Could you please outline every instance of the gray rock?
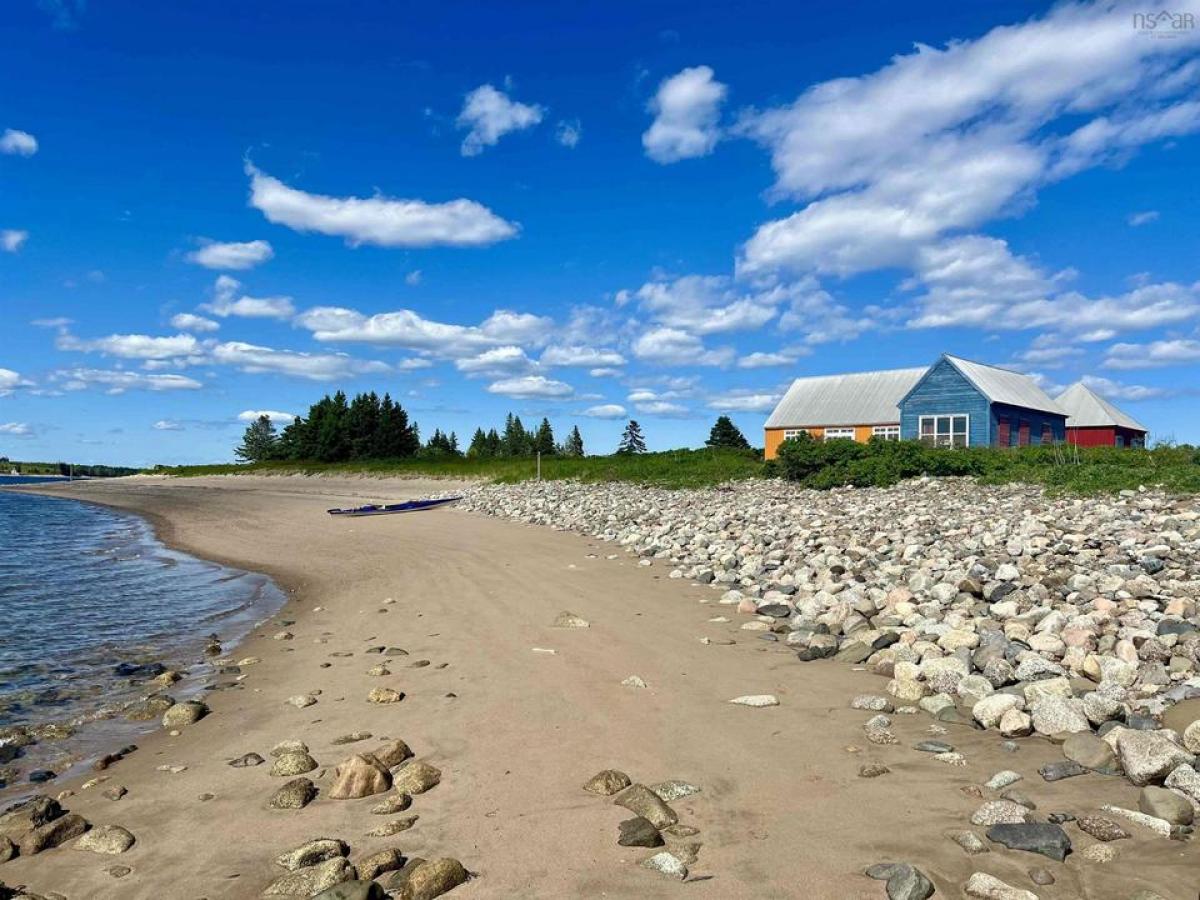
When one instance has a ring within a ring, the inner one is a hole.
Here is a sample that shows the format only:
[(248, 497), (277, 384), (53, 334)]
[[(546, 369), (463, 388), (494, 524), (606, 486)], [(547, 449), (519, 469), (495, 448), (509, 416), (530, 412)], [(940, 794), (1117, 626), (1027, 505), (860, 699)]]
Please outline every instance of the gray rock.
[(662, 846), (664, 841), (658, 829), (648, 820), (639, 816), (620, 822), (619, 829), (618, 844), (622, 846), (655, 847)]
[(1193, 824), (1194, 810), (1190, 801), (1168, 789), (1152, 786), (1142, 787), (1139, 799), (1139, 808), (1141, 812), (1167, 821), (1176, 826)]
[(1109, 773), (1114, 772), (1117, 767), (1116, 756), (1109, 744), (1089, 733), (1072, 734), (1063, 742), (1062, 751), (1066, 758), (1088, 769)]
[(263, 892), (264, 896), (288, 896), (311, 897), (342, 883), (356, 879), (356, 870), (343, 857), (339, 856), (314, 865), (302, 868), (284, 875), (272, 882)]
[(394, 789), (400, 792), (411, 795), (423, 794), (439, 784), (441, 780), (441, 771), (428, 763), (414, 761), (410, 761), (396, 771), (393, 781)]
[(85, 833), (91, 825), (81, 816), (73, 813), (67, 813), (62, 816), (30, 830), (16, 842), (21, 856), (32, 856), (45, 850), (56, 847)]
[(969, 830), (962, 830), (948, 833), (948, 837), (962, 848), (964, 852), (970, 855), (976, 855), (989, 852), (989, 848), (977, 834)]
[(162, 724), (164, 728), (177, 728), (193, 724), (206, 716), (209, 712), (209, 708), (203, 703), (199, 701), (189, 700), (171, 706), (163, 713)]
[(894, 873), (886, 882), (886, 889), (888, 900), (927, 900), (935, 891), (933, 883), (921, 872), (911, 865), (905, 865), (901, 870)]
[(1122, 767), (1130, 781), (1138, 787), (1162, 780), (1178, 765), (1194, 763), (1195, 758), (1161, 732), (1126, 730), (1117, 735), (1117, 751)]
[(944, 753), (949, 753), (954, 751), (954, 747), (946, 742), (935, 740), (925, 740), (914, 745), (914, 749), (919, 751), (937, 754)]
[(1078, 763), (1071, 760), (1064, 760), (1046, 764), (1040, 768), (1039, 772), (1045, 781), (1051, 782), (1086, 774), (1089, 770)]
[(1105, 842), (1129, 838), (1129, 833), (1118, 823), (1107, 817), (1095, 815), (1081, 816), (1074, 822), (1080, 830), (1100, 841)]
[(302, 808), (312, 801), (317, 795), (317, 790), (313, 782), (307, 778), (296, 778), (286, 783), (273, 793), (268, 801), (268, 807), (275, 809), (298, 809)]
[(355, 867), (360, 881), (371, 881), (388, 872), (401, 870), (407, 861), (402, 852), (394, 847), (370, 855), (356, 862)]
[(678, 820), (677, 814), (659, 797), (644, 785), (635, 784), (616, 796), (613, 802), (648, 820), (659, 829), (675, 824)]
[(373, 880), (358, 880), (344, 882), (329, 888), (314, 896), (311, 900), (386, 900), (386, 894), (382, 886)]
[(977, 872), (971, 875), (964, 887), (964, 895), (975, 900), (1039, 900), (1038, 896), (1032, 892), (1014, 887), (989, 874)]
[(263, 757), (256, 753), (251, 752), (235, 759), (229, 761), (229, 765), (236, 768), (254, 767), (262, 764), (266, 761)]
[(1010, 823), (993, 825), (986, 830), (988, 839), (1012, 849), (1038, 853), (1061, 862), (1071, 852), (1072, 846), (1069, 837), (1060, 825), (1045, 823)]
[(1026, 807), (1010, 800), (1001, 799), (986, 802), (975, 811), (970, 820), (972, 824), (979, 826), (989, 826), (1008, 823), (1024, 823), (1028, 821), (1029, 811)]
[(650, 857), (642, 862), (642, 866), (670, 878), (681, 881), (687, 878), (688, 871), (687, 866), (677, 857), (670, 852), (664, 851)]
[(277, 865), (289, 871), (294, 871), (340, 857), (346, 857), (349, 853), (349, 846), (341, 840), (324, 838), (309, 841), (277, 857), (275, 861)]
[(304, 774), (318, 768), (318, 764), (307, 752), (287, 752), (276, 757), (270, 772), (271, 776), (288, 777)]
[(583, 790), (601, 796), (610, 796), (630, 786), (632, 782), (628, 775), (617, 770), (608, 769), (596, 774), (583, 785)]
[(72, 845), (74, 850), (87, 851), (103, 854), (116, 855), (126, 852), (135, 842), (135, 837), (131, 832), (121, 826), (113, 825), (101, 825), (93, 828), (84, 834)]

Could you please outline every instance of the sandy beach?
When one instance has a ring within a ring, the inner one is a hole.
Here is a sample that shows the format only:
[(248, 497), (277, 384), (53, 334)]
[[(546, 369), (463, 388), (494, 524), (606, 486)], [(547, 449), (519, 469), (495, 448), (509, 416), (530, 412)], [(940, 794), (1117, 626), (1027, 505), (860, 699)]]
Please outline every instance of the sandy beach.
[[(1026, 872), (1045, 858), (1011, 851), (970, 857), (944, 834), (962, 828), (981, 797), (971, 789), (1005, 768), (1020, 772), (1040, 811), (1092, 809), (1101, 801), (1137, 809), (1138, 789), (1121, 779), (1107, 779), (1102, 799), (1089, 777), (1043, 783), (1036, 769), (1062, 756), (1049, 739), (1025, 738), (1018, 753), (1004, 752), (995, 733), (952, 726), (947, 737), (967, 759), (966, 767), (951, 767), (910, 746), (928, 735), (928, 716), (895, 717), (900, 746), (876, 746), (863, 739), (864, 713), (849, 708), (850, 697), (883, 690), (883, 679), (836, 660), (801, 663), (787, 647), (758, 640), (738, 622), (713, 623), (712, 589), (673, 578), (600, 540), (451, 509), (401, 516), (336, 521), (326, 507), (428, 495), (455, 487), (444, 482), (239, 477), (183, 480), (139, 478), (37, 487), (37, 491), (98, 502), (147, 515), (169, 546), (274, 577), (291, 599), (228, 656), (256, 659), (236, 687), (209, 693), (211, 714), (173, 736), (161, 729), (138, 742), (140, 749), (107, 770), (105, 783), (81, 791), (82, 778), (53, 784), (48, 794), (74, 790), (62, 805), (96, 825), (121, 824), (138, 838), (131, 850), (113, 858), (63, 847), (0, 864), (0, 882), (69, 898), (254, 898), (283, 873), (274, 858), (312, 838), (340, 838), (351, 845), (350, 862), (393, 846), (408, 856), (457, 858), (475, 877), (449, 895), (458, 898), (531, 897), (880, 898), (884, 884), (862, 876), (865, 866), (884, 861), (912, 861), (934, 881), (939, 896), (958, 897), (972, 872), (985, 871), (1045, 898), (1127, 898), (1146, 887), (1166, 898), (1195, 898), (1196, 847), (1135, 831), (1115, 865), (1091, 865), (1077, 854), (1054, 866), (1056, 883), (1035, 888)], [(657, 851), (617, 846), (617, 827), (630, 813), (580, 788), (593, 774), (617, 768), (645, 785), (678, 778), (702, 789), (672, 805), (700, 847), (686, 882), (673, 882), (637, 864)], [(367, 836), (388, 818), (370, 813), (380, 797), (336, 801), (323, 795), (337, 763), (397, 737), (442, 773), (441, 784), (413, 800), (414, 827), (391, 837)], [(320, 766), (311, 776), (323, 794), (303, 809), (267, 809), (266, 799), (288, 779), (271, 776), (269, 750), (289, 738), (304, 741)], [(774, 694), (780, 705), (759, 710), (726, 702), (747, 694)], [(383, 705), (366, 702), (374, 687), (403, 691), (404, 701)], [(563, 610), (590, 621), (588, 629), (553, 627)], [(238, 769), (227, 762), (254, 751), (268, 764)], [(858, 777), (868, 761), (891, 767), (886, 777)], [(301, 709), (285, 702), (298, 694), (315, 694), (318, 703)], [(371, 740), (336, 746), (338, 736), (366, 731)], [(377, 647), (402, 648), (408, 655), (386, 657), (365, 652)], [(129, 792), (115, 803), (100, 792), (117, 784)], [(117, 862), (133, 870), (118, 880), (105, 871)], [(377, 678), (366, 671), (382, 661), (392, 674)], [(635, 674), (647, 688), (621, 684)]]

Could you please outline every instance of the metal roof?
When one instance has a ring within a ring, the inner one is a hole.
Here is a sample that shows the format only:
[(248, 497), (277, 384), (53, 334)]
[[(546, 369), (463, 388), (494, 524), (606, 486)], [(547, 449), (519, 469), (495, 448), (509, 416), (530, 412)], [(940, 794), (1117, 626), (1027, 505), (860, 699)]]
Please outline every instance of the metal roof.
[(1068, 414), (1067, 427), (1122, 427), (1147, 432), (1147, 428), (1086, 386), (1083, 382), (1077, 382), (1057, 397), (1057, 402)]
[(944, 357), (990, 401), (1025, 408), (1066, 415), (1065, 411), (1052, 399), (1027, 375), (1017, 372), (948, 355)]
[(896, 423), (900, 421), (898, 403), (927, 371), (926, 367), (800, 378), (794, 381), (767, 421), (765, 427), (840, 426)]

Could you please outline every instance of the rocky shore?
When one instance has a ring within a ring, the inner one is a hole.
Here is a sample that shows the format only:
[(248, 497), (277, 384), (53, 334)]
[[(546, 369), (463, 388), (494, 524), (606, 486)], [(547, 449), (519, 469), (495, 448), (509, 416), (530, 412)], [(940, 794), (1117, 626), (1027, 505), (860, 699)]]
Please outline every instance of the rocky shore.
[[(1114, 843), (1135, 834), (1181, 843), (1194, 867), (1170, 896), (1196, 898), (1200, 884), (1192, 823), (1200, 809), (1200, 617), (1200, 505), (1147, 491), (1102, 498), (1052, 497), (1030, 486), (985, 487), (969, 480), (915, 480), (887, 489), (810, 492), (779, 482), (744, 482), (716, 490), (666, 491), (625, 484), (542, 483), (480, 488), (463, 501), (468, 510), (591, 535), (640, 558), (640, 564), (713, 589), (702, 601), (736, 610), (753, 639), (791, 648), (802, 662), (833, 658), (880, 675), (879, 692), (845, 699), (864, 715), (864, 740), (880, 749), (899, 744), (892, 717), (922, 714), (932, 717), (931, 738), (894, 752), (926, 752), (950, 768), (967, 764), (954, 745), (955, 729), (985, 730), (1010, 753), (1029, 741), (1053, 741), (1062, 756), (1038, 771), (1044, 784), (1084, 776), (1094, 781), (1094, 807), (1042, 810), (1021, 774), (1006, 769), (967, 791), (979, 801), (974, 813), (947, 837), (969, 855), (1016, 856), (1028, 870), (1023, 885), (990, 875), (987, 856), (961, 888), (966, 897), (1026, 900), (1056, 880), (1055, 868), (1075, 852), (1091, 865), (1137, 866), (1138, 859), (1121, 857)], [(922, 900), (935, 892), (918, 859), (901, 862), (863, 859), (865, 875), (882, 880), (889, 899)], [(1106, 791), (1116, 778), (1140, 788), (1137, 809), (1106, 801)], [(887, 764), (863, 765), (861, 777), (889, 775)], [(1129, 900), (1155, 900), (1163, 894), (1143, 889)], [(776, 698), (744, 697), (758, 706)]]

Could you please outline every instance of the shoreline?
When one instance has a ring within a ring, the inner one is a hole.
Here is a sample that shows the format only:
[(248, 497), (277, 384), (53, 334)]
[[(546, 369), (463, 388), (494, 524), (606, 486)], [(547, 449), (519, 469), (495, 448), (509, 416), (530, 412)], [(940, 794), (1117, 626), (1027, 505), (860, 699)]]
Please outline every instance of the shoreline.
[[(391, 847), (422, 858), (455, 857), (477, 877), (451, 892), (454, 898), (506, 896), (747, 897), (880, 898), (883, 885), (862, 876), (864, 867), (883, 860), (911, 860), (949, 897), (977, 870), (1032, 888), (1042, 900), (1082, 896), (1126, 900), (1148, 876), (1157, 890), (1195, 868), (1192, 846), (1136, 834), (1120, 848), (1137, 871), (1091, 865), (1074, 855), (1056, 869), (1058, 885), (1033, 888), (1025, 871), (1043, 858), (1004, 850), (972, 858), (944, 836), (980, 803), (969, 794), (999, 770), (1018, 768), (1043, 811), (1092, 805), (1096, 786), (1083, 777), (1042, 785), (1036, 769), (1062, 756), (1049, 740), (1024, 740), (1017, 755), (1002, 751), (988, 734), (958, 727), (951, 733), (968, 766), (954, 768), (910, 748), (930, 735), (927, 717), (897, 715), (893, 727), (903, 745), (888, 749), (863, 740), (863, 713), (848, 708), (851, 697), (884, 690), (879, 676), (833, 660), (801, 664), (786, 646), (761, 640), (707, 587), (675, 578), (600, 539), (453, 510), (340, 522), (323, 510), (363, 499), (356, 480), (242, 479), (143, 479), (47, 489), (147, 516), (163, 543), (199, 557), (270, 575), (290, 597), (274, 620), (248, 634), (235, 655), (261, 659), (240, 669), (238, 687), (210, 695), (211, 714), (175, 735), (160, 729), (104, 774), (109, 781), (85, 790), (77, 780), (63, 804), (95, 825), (123, 825), (138, 837), (131, 851), (111, 858), (59, 848), (0, 864), (0, 881), (76, 897), (200, 896), (254, 898), (284, 872), (273, 859), (319, 834), (349, 842), (351, 863)], [(683, 886), (638, 865), (656, 851), (616, 846), (617, 824), (630, 813), (579, 788), (603, 769), (619, 769), (646, 785), (679, 778), (702, 789), (671, 804), (700, 846)], [(405, 740), (418, 759), (442, 770), (441, 785), (412, 799), (416, 825), (389, 838), (367, 833), (392, 820), (370, 812), (381, 797), (342, 801), (327, 798), (333, 769), (360, 747), (371, 749), (386, 738)], [(322, 793), (303, 810), (267, 810), (265, 801), (286, 779), (270, 776), (270, 749), (282, 740), (303, 740), (320, 767), (308, 774)], [(407, 499), (427, 482), (376, 481), (371, 499)], [(728, 703), (734, 696), (777, 695), (779, 707), (753, 710)], [(403, 702), (381, 705), (364, 702), (376, 686), (404, 691)], [(1108, 800), (1137, 808), (1136, 789), (1114, 783)], [(237, 769), (227, 763), (251, 751), (268, 759), (264, 765)], [(892, 775), (861, 779), (860, 766), (887, 761)], [(554, 627), (564, 610), (586, 619), (589, 628)], [(372, 739), (346, 746), (336, 739), (355, 731), (371, 731)], [(117, 783), (130, 790), (119, 802), (99, 795)], [(407, 656), (368, 655), (375, 646), (405, 648)], [(300, 710), (285, 701), (309, 693), (318, 702)], [(107, 873), (113, 862), (133, 869), (120, 880)], [(375, 678), (365, 670), (383, 663), (392, 674)], [(648, 687), (623, 683), (636, 674)], [(294, 639), (272, 640), (283, 627)]]

